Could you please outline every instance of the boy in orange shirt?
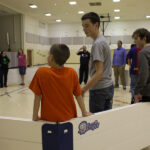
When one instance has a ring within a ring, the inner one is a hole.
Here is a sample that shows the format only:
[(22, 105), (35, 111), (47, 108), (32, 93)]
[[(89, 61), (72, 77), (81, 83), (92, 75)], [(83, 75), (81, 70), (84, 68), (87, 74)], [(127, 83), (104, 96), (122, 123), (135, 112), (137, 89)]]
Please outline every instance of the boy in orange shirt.
[[(77, 112), (73, 96), (74, 94), (76, 98), (80, 108), (82, 112), (82, 116), (89, 116), (90, 114), (91, 113), (87, 112), (82, 97), (82, 93), (78, 79), (78, 78), (77, 74), (75, 70), (71, 68), (63, 67), (64, 63), (66, 62), (70, 55), (70, 53), (69, 49), (66, 45), (62, 44), (56, 44), (51, 47), (50, 52), (48, 58), (48, 63), (51, 67), (52, 68), (43, 67), (39, 68), (36, 73), (29, 87), (34, 93), (35, 95), (33, 113), (33, 120), (36, 121), (40, 119), (43, 120), (54, 122), (63, 122), (77, 117)], [(39, 108), (41, 102), (41, 118), (38, 117)]]

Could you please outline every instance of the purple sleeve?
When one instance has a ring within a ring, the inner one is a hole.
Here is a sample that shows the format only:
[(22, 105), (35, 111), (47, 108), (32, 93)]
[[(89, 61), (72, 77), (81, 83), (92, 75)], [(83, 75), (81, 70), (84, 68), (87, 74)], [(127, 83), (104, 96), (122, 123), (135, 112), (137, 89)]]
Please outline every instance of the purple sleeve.
[(124, 65), (126, 65), (126, 58), (127, 56), (126, 49), (124, 49)]
[(117, 50), (114, 50), (113, 58), (112, 65), (114, 65), (114, 59), (115, 51)]

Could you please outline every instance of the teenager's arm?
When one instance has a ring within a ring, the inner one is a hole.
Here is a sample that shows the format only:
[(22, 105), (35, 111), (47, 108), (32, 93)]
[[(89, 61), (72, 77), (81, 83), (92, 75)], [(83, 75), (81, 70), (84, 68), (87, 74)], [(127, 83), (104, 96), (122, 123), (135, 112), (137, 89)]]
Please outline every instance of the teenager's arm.
[(131, 58), (130, 60), (128, 57), (127, 62), (130, 68), (131, 66)]
[(103, 62), (99, 61), (95, 61), (95, 64), (96, 72), (88, 82), (82, 89), (83, 94), (92, 87), (102, 78), (103, 74), (103, 69), (104, 65)]
[(41, 100), (41, 96), (39, 96), (35, 94), (34, 102), (33, 113), (33, 119), (34, 121), (38, 121), (39, 119), (38, 114)]
[(85, 107), (84, 101), (81, 95), (76, 97), (77, 101), (82, 113), (83, 118), (84, 117), (92, 115), (92, 113), (87, 112), (87, 111)]

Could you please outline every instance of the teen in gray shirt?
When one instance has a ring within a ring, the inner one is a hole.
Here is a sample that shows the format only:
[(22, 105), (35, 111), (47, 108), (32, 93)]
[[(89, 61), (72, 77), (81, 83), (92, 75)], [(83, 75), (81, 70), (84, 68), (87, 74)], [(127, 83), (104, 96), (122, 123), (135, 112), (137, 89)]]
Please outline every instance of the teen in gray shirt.
[(105, 39), (101, 34), (99, 30), (100, 20), (99, 15), (93, 12), (91, 12), (86, 14), (81, 18), (84, 31), (87, 37), (91, 37), (94, 41), (92, 46), (90, 62), (90, 74), (91, 78), (87, 83), (82, 89), (83, 96), (87, 90), (91, 90), (89, 92), (90, 95), (89, 100), (89, 104), (90, 112), (94, 113), (110, 109), (112, 108), (114, 90), (113, 83), (111, 78), (112, 72), (111, 58), (109, 45), (108, 44)]
[(137, 46), (138, 47), (143, 49), (139, 52), (139, 73), (138, 80), (137, 84), (135, 88), (135, 102), (140, 102), (138, 101), (146, 102), (150, 102), (150, 33), (147, 29), (141, 28), (142, 29), (137, 29), (133, 34), (132, 36), (134, 39)]
[(92, 90), (101, 89), (111, 86), (113, 84), (111, 76), (112, 76), (112, 69), (111, 58), (110, 49), (106, 40), (103, 35), (99, 35), (95, 41), (94, 42), (92, 46), (90, 62), (90, 76), (92, 77), (95, 73), (96, 72), (95, 63), (93, 62), (98, 61), (99, 61), (103, 62), (104, 66), (103, 75), (101, 79), (90, 89)]

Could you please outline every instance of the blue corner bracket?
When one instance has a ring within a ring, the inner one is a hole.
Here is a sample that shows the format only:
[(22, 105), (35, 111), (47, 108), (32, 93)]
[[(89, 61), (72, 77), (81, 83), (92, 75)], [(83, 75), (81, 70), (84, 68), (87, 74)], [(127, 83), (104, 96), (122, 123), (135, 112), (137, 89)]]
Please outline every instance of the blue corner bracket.
[(57, 123), (58, 124), (44, 124), (42, 127), (42, 142), (43, 150), (73, 150), (73, 125), (70, 123), (65, 123), (61, 124)]

